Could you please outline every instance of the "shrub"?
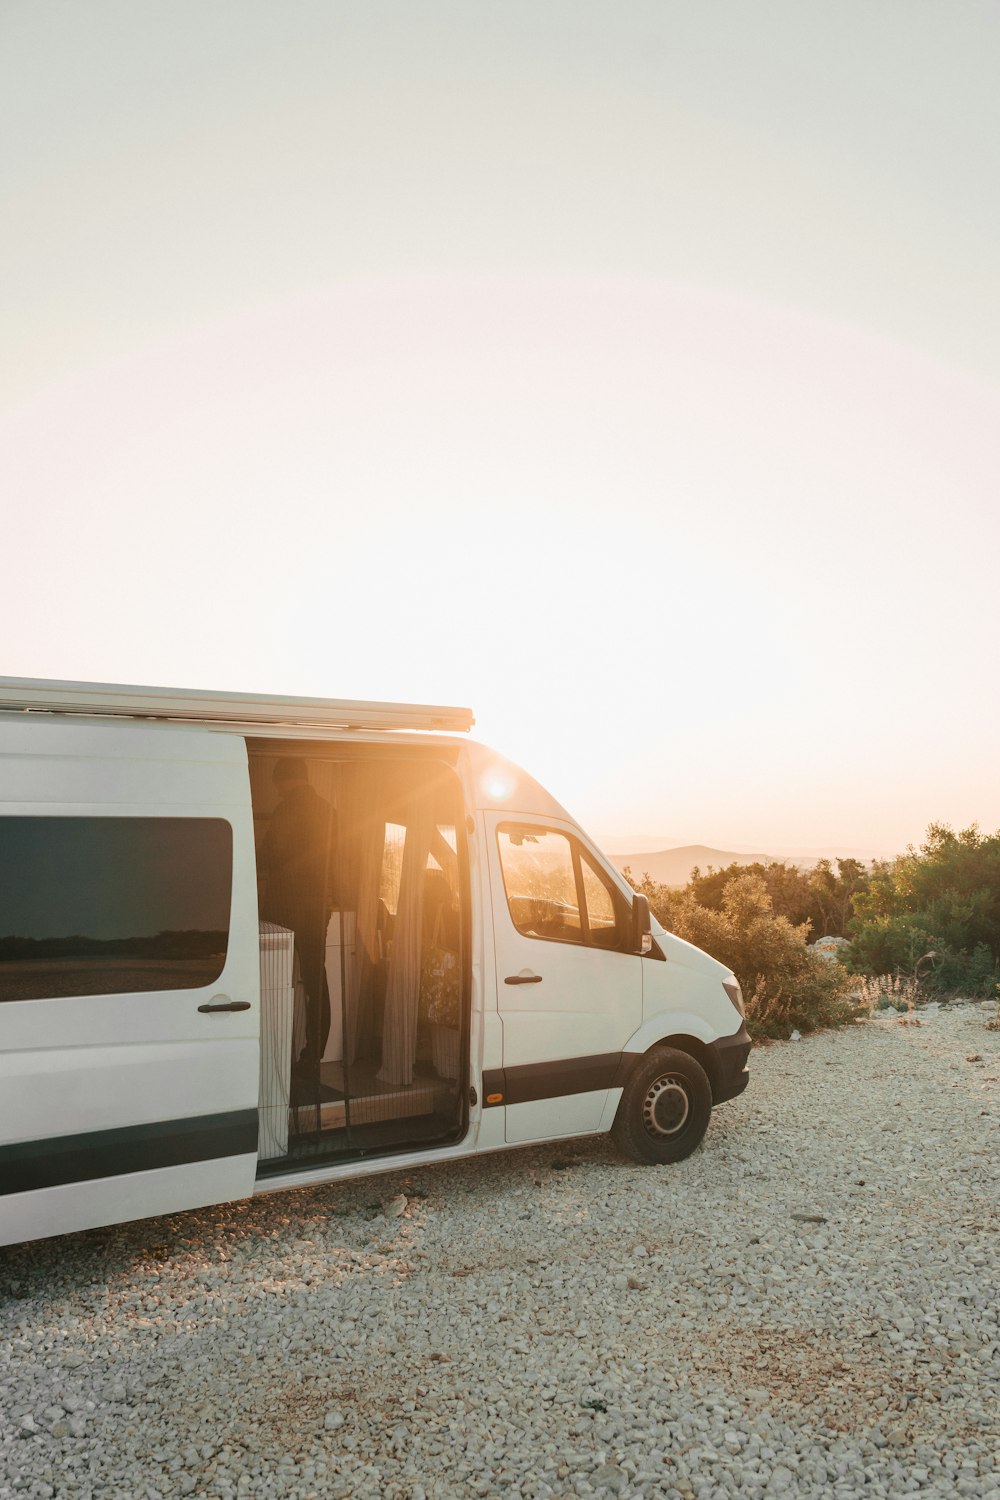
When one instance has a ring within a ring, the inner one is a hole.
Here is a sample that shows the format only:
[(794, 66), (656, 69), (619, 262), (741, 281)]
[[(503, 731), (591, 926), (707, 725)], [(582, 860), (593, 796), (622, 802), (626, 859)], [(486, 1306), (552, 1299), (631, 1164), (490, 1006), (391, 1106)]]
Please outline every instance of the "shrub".
[(748, 1029), (754, 1037), (786, 1037), (793, 1028), (806, 1033), (819, 1027), (843, 1024), (858, 1016), (858, 1008), (851, 998), (852, 980), (840, 963), (832, 963), (807, 949), (808, 923), (797, 925), (775, 912), (765, 881), (757, 873), (739, 873), (726, 883), (718, 910), (700, 904), (690, 887), (679, 893), (645, 879), (640, 886), (658, 920), (670, 931), (708, 952), (732, 969), (741, 985), (746, 1003)]
[(974, 825), (958, 834), (942, 824), (932, 824), (919, 851), (912, 849), (892, 862), (877, 865), (867, 887), (854, 895), (855, 916), (850, 925), (853, 969), (863, 973), (914, 973), (920, 960), (931, 954), (922, 977), (922, 989), (931, 993), (994, 996), (997, 992), (1000, 951), (1000, 834), (984, 837)]
[(732, 880), (749, 873), (757, 875), (765, 882), (776, 915), (786, 916), (796, 927), (807, 921), (814, 939), (825, 936), (847, 936), (854, 897), (867, 888), (869, 876), (864, 865), (852, 858), (838, 858), (835, 871), (830, 859), (821, 859), (811, 870), (802, 870), (783, 861), (758, 862), (748, 865), (731, 864), (719, 870), (710, 869), (704, 874), (697, 868), (693, 871), (688, 888), (701, 906), (721, 910), (726, 889)]
[(926, 982), (927, 987), (937, 993), (960, 994), (970, 997), (997, 998), (1000, 973), (991, 949), (984, 944), (979, 944), (969, 953), (945, 949), (939, 954)]
[(917, 981), (911, 978), (888, 974), (861, 977), (857, 990), (858, 1002), (863, 1009), (872, 1013), (890, 1008), (913, 1011), (918, 995)]

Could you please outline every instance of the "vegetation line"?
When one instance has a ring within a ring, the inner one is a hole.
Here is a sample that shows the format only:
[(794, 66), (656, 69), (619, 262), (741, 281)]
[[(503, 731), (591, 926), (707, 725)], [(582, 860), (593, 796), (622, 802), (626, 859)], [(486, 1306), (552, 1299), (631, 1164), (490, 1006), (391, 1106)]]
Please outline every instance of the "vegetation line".
[[(664, 927), (726, 963), (738, 977), (746, 999), (748, 1028), (755, 1037), (787, 1037), (793, 1032), (846, 1024), (883, 1005), (913, 1004), (915, 1000), (961, 996), (996, 999), (1000, 993), (1000, 833), (983, 835), (975, 824), (957, 834), (945, 824), (930, 824), (923, 845), (891, 861), (875, 861), (869, 868), (856, 859), (822, 860), (808, 872), (781, 861), (693, 871), (687, 885), (680, 891), (625, 872)], [(828, 955), (809, 945), (822, 938), (842, 939)]]

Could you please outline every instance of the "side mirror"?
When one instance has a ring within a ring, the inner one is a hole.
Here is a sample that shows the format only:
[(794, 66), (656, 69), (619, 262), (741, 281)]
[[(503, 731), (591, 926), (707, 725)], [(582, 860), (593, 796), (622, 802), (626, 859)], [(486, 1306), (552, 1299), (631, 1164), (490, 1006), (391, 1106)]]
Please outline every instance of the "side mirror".
[(642, 893), (634, 893), (632, 905), (632, 931), (631, 952), (642, 955), (649, 954), (652, 950), (651, 920), (648, 899)]

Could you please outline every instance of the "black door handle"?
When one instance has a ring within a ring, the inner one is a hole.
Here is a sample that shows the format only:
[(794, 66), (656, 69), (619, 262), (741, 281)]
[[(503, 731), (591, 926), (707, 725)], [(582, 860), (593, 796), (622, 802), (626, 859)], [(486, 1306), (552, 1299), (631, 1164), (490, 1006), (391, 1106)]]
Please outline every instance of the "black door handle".
[(251, 1006), (250, 1002), (242, 1001), (229, 1001), (221, 1003), (206, 1003), (198, 1006), (198, 1011), (202, 1013), (223, 1012), (235, 1012), (249, 1010)]
[(514, 975), (505, 978), (505, 984), (512, 985), (530, 984), (542, 982), (542, 976), (536, 975)]

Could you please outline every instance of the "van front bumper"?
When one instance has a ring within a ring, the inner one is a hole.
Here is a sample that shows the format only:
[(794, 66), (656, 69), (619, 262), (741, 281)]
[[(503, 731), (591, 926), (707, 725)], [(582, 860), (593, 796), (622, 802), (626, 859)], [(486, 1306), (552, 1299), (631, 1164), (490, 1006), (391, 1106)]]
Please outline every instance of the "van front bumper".
[(752, 1044), (744, 1022), (733, 1036), (721, 1038), (707, 1045), (712, 1058), (711, 1080), (714, 1106), (739, 1096), (746, 1088), (749, 1082), (749, 1074), (746, 1064)]

